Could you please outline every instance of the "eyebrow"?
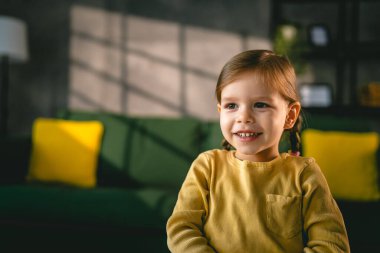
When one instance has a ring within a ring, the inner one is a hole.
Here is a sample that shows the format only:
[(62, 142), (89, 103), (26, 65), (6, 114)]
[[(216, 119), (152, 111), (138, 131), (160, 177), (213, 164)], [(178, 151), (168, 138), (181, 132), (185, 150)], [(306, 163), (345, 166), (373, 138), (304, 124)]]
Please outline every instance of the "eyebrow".
[[(253, 97), (250, 99), (255, 100), (267, 100), (271, 101), (274, 100), (270, 97), (264, 96), (260, 96), (258, 97)], [(237, 97), (222, 97), (221, 100), (226, 101), (235, 101), (240, 99)]]

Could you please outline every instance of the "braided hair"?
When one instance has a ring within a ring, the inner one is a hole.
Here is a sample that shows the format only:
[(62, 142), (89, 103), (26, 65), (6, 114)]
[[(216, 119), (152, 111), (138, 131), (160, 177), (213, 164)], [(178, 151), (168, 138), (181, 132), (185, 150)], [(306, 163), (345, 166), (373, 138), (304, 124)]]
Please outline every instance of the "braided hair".
[(292, 154), (298, 156), (300, 155), (300, 150), (301, 140), (300, 135), (302, 124), (302, 120), (303, 120), (301, 115), (299, 115), (296, 122), (292, 128), (290, 129), (289, 130), (289, 136), (291, 151)]

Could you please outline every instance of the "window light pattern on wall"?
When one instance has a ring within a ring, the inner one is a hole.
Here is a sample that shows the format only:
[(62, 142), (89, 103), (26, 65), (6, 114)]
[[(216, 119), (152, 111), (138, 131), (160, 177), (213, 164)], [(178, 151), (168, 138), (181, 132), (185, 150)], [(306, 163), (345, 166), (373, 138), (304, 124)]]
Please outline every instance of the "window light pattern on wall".
[(185, 25), (177, 22), (166, 21), (139, 16), (129, 15), (81, 5), (74, 5), (71, 11), (70, 70), (69, 107), (77, 109), (101, 110), (132, 115), (149, 116), (167, 116), (171, 117), (190, 116), (202, 119), (217, 119), (216, 100), (214, 96), (214, 90), (219, 72), (226, 61), (235, 54), (245, 49), (270, 48), (270, 43), (265, 39), (247, 36), (221, 31)]

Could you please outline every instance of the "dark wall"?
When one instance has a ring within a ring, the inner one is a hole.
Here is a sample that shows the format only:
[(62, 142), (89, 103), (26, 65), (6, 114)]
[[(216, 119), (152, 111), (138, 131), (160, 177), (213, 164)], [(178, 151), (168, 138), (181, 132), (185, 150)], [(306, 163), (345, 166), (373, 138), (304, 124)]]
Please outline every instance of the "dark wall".
[(0, 3), (0, 15), (7, 15), (22, 19), (27, 23), (28, 33), (29, 61), (25, 63), (11, 64), (10, 69), (9, 115), (8, 126), (9, 132), (26, 132), (30, 131), (32, 122), (36, 117), (43, 116), (49, 116), (53, 114), (57, 107), (65, 106), (67, 94), (68, 44), (69, 21), (68, 17), (70, 1), (50, 1), (46, 0), (30, 1), (15, 0), (9, 1), (2, 0)]

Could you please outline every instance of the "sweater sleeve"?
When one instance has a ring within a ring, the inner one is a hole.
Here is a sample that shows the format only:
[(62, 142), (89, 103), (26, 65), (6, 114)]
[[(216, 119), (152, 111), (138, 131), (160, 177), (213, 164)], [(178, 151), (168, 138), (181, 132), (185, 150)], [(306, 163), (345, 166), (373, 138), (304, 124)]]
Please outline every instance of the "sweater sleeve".
[(215, 252), (212, 247), (208, 244), (208, 241), (203, 232), (203, 224), (208, 212), (209, 186), (209, 167), (207, 158), (205, 154), (201, 154), (193, 163), (183, 184), (179, 193), (176, 205), (172, 214), (167, 223), (167, 233), (168, 247), (172, 253), (190, 253), (203, 252), (201, 253)]
[(347, 234), (342, 215), (330, 191), (326, 180), (319, 167), (315, 161), (312, 158), (307, 166), (306, 166), (301, 175), (301, 181), (304, 199), (303, 200), (303, 207), (304, 229), (307, 235), (308, 239), (304, 252), (307, 253), (322, 252), (326, 253), (335, 252), (342, 252), (346, 253), (350, 251)]

